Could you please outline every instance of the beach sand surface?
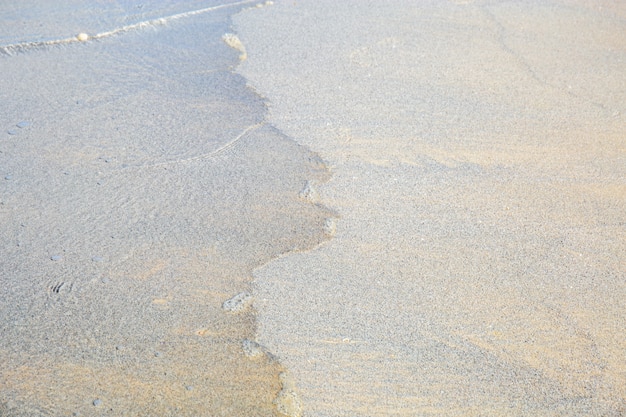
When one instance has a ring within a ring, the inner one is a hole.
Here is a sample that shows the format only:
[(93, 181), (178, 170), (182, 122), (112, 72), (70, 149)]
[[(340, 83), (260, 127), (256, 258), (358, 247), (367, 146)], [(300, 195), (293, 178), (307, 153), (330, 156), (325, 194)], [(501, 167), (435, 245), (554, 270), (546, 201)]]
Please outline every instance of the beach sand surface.
[[(251, 270), (284, 252), (312, 248), (327, 239), (323, 227), (331, 212), (298, 197), (307, 181), (327, 181), (329, 170), (316, 155), (266, 123), (266, 105), (232, 69), (239, 63), (241, 52), (223, 42), (223, 35), (230, 32), (229, 16), (247, 4), (204, 1), (158, 7), (145, 2), (141, 11), (130, 5), (69, 1), (49, 10), (42, 4), (2, 5), (0, 15), (13, 23), (2, 28), (0, 95), (0, 220), (0, 416), (278, 416), (275, 399), (286, 388), (281, 376), (286, 370), (272, 354), (255, 342), (256, 324)], [(81, 42), (78, 33), (87, 33)]]
[(310, 251), (283, 256), (254, 271), (259, 320), (259, 341), (277, 355), (293, 376), (308, 416), (622, 416), (626, 414), (626, 135), (626, 24), (624, 8), (612, 2), (568, 1), (360, 1), (301, 0), (277, 2), (273, 7), (240, 12), (233, 20), (249, 57), (237, 69), (270, 104), (269, 122), (321, 156), (332, 169), (330, 182), (310, 184), (316, 201), (337, 211), (340, 218), (328, 228), (335, 238)]

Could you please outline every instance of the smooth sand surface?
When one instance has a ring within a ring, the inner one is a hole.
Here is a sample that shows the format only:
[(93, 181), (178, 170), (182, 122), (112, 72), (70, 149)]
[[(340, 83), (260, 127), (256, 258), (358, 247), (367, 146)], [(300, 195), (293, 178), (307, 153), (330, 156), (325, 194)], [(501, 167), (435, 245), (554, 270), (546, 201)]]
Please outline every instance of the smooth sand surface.
[(286, 255), (255, 271), (256, 306), (259, 312), (259, 340), (280, 358), (297, 383), (307, 416), (626, 416), (626, 70), (626, 13), (618, 3), (587, 1), (360, 1), (300, 0), (278, 2), (271, 8), (244, 11), (235, 17), (236, 30), (249, 55), (237, 69), (270, 104), (270, 123), (321, 155), (334, 173), (328, 184), (311, 184), (319, 202), (339, 212), (335, 238), (309, 252)]

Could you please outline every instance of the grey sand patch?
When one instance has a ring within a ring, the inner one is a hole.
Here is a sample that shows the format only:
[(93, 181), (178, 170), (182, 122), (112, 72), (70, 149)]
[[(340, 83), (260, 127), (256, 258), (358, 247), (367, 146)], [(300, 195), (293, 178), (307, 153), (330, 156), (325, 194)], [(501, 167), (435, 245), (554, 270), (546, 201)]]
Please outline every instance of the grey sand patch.
[(324, 223), (323, 229), (324, 233), (327, 237), (331, 237), (335, 236), (336, 232), (336, 220), (333, 218), (327, 218)]
[(318, 198), (318, 196), (317, 192), (310, 181), (307, 180), (304, 185), (302, 189), (299, 193), (299, 197), (303, 200), (312, 203), (316, 202)]
[(223, 310), (234, 313), (241, 312), (247, 309), (251, 305), (253, 301), (253, 297), (250, 293), (246, 292), (241, 292), (223, 303), (222, 306)]

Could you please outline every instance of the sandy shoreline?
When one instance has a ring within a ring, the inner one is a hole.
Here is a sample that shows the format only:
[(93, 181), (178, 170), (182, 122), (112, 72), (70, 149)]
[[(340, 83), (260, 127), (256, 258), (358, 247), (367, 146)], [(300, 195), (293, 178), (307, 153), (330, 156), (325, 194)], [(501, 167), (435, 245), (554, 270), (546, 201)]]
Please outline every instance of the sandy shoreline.
[(329, 183), (318, 186), (319, 201), (339, 212), (335, 238), (310, 252), (284, 256), (255, 271), (260, 340), (282, 359), (300, 388), (307, 416), (474, 415), (623, 415), (626, 410), (625, 371), (626, 286), (624, 209), (626, 205), (624, 50), (626, 26), (621, 9), (591, 2), (411, 2), (359, 3), (303, 0), (277, 3), (273, 8), (243, 12), (235, 17), (236, 29), (250, 56), (237, 70), (270, 102), (270, 123), (321, 155), (334, 173)]
[[(231, 9), (216, 2), (191, 2), (162, 10), (116, 10), (93, 22), (89, 5), (72, 8), (70, 23), (84, 22), (78, 30), (92, 35), (85, 41), (42, 43), (50, 34), (35, 35), (21, 48), (12, 47), (0, 56), (3, 72), (0, 93), (4, 106), (0, 121), (0, 235), (2, 239), (0, 317), (0, 414), (8, 416), (112, 415), (189, 416), (278, 415), (275, 401), (281, 392), (288, 393), (281, 363), (255, 343), (256, 317), (249, 299), (235, 296), (251, 291), (252, 269), (287, 251), (311, 248), (327, 238), (322, 230), (330, 212), (297, 197), (308, 180), (325, 181), (328, 170), (317, 156), (265, 122), (266, 105), (233, 70), (241, 53), (225, 44), (223, 35), (230, 32), (229, 16), (244, 7), (239, 1)], [(167, 20), (165, 24), (137, 26), (113, 36), (94, 36), (134, 22), (193, 10), (199, 5), (216, 8)], [(33, 20), (65, 40), (73, 27), (60, 27), (53, 9), (50, 14), (35, 4), (28, 11), (43, 14)]]
[[(335, 2), (328, 0), (277, 1), (270, 7), (225, 7), (219, 2), (190, 0), (153, 9), (130, 3), (95, 12), (72, 0), (38, 17), (40, 3), (20, 4), (36, 14), (31, 21), (13, 6), (5, 6), (2, 45), (27, 44), (1, 53), (0, 178), (0, 278), (0, 416), (93, 415), (273, 415), (303, 416), (620, 416), (626, 413), (626, 306), (626, 219), (626, 91), (622, 80), (626, 70), (626, 9), (610, 2), (543, 0), (524, 2), (443, 1)], [(49, 40), (96, 33), (208, 7), (220, 8), (116, 36), (38, 45)], [(228, 36), (233, 30), (243, 42), (245, 52)]]

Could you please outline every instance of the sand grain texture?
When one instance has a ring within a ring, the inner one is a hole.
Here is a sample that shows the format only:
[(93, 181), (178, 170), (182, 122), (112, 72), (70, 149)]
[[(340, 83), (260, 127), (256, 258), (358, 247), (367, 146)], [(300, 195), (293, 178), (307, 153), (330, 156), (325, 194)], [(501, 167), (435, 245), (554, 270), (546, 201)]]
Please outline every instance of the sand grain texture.
[(236, 30), (249, 55), (237, 70), (270, 102), (270, 123), (320, 154), (334, 170), (331, 181), (316, 188), (318, 201), (339, 211), (333, 239), (312, 251), (284, 256), (255, 271), (256, 305), (260, 312), (259, 342), (278, 355), (294, 377), (307, 416), (506, 416), (618, 416), (626, 414), (626, 341), (622, 333), (626, 325), (626, 226), (626, 87), (626, 22), (618, 6), (593, 2), (527, 1), (522, 2), (442, 1), (339, 2), (305, 0), (278, 2), (273, 8), (245, 11), (235, 16)]
[[(84, 31), (93, 34), (130, 24), (221, 3), (194, 1), (156, 10), (108, 10), (99, 22), (88, 3), (67, 2), (46, 14), (45, 4), (23, 4), (21, 22), (34, 33), (11, 32), (13, 26), (4, 27), (1, 38), (6, 44), (27, 43), (25, 48), (9, 48), (12, 53), (0, 54), (0, 100), (4, 103), (0, 119), (0, 281), (0, 416), (110, 415), (115, 416), (275, 416), (278, 412), (273, 402), (282, 388), (279, 375), (286, 370), (270, 353), (249, 358), (242, 343), (256, 340), (256, 321), (251, 299), (233, 296), (249, 293), (252, 269), (285, 252), (313, 247), (325, 240), (324, 225), (331, 212), (300, 200), (297, 195), (307, 181), (325, 182), (330, 173), (318, 157), (265, 122), (266, 105), (232, 69), (238, 62), (238, 53), (223, 42), (222, 35), (229, 32), (229, 16), (243, 6), (187, 14), (159, 25), (134, 25), (135, 29), (81, 42), (41, 44), (51, 38), (64, 39)], [(2, 17), (10, 16), (11, 5), (4, 5)], [(89, 27), (65, 27), (81, 21)]]

